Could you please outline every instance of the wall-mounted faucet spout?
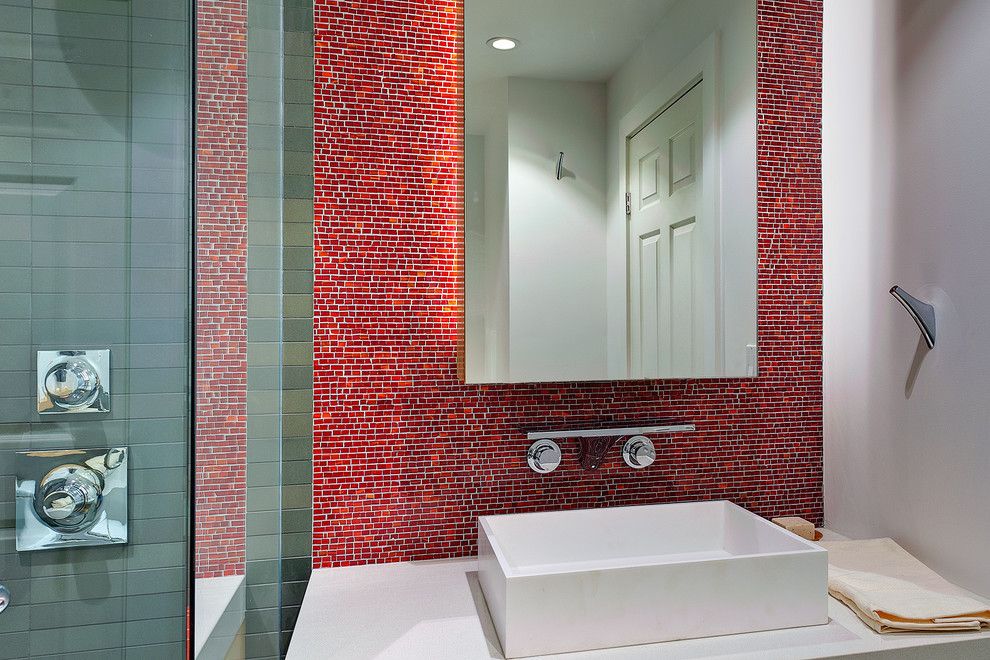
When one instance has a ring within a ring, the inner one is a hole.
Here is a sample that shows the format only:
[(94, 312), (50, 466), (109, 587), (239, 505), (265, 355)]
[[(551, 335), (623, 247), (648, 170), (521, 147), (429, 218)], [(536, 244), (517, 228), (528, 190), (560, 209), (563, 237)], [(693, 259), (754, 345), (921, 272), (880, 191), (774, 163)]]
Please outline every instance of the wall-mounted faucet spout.
[(587, 470), (594, 470), (599, 468), (604, 460), (608, 451), (616, 441), (618, 437), (582, 437), (578, 438), (579, 444), (579, 451), (578, 455), (579, 461), (582, 467)]

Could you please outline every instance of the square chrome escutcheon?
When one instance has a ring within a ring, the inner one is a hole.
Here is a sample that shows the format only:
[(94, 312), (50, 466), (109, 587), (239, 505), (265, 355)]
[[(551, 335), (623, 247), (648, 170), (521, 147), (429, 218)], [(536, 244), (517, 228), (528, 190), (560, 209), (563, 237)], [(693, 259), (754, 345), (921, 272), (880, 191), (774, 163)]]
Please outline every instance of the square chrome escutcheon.
[(18, 452), (16, 458), (16, 550), (23, 551), (117, 544), (128, 542), (127, 470), (128, 466), (128, 449), (124, 447), (91, 449), (37, 450)]
[(40, 415), (110, 412), (110, 349), (97, 349), (93, 350), (44, 350), (37, 353), (37, 409)]

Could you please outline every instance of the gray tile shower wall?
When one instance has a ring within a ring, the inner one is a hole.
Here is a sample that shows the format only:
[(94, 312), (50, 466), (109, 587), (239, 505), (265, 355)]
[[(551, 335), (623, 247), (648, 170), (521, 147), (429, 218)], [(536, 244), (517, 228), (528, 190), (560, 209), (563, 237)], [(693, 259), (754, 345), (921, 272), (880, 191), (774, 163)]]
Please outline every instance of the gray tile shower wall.
[(284, 77), (283, 280), (283, 329), (282, 506), (282, 587), (281, 653), (285, 655), (311, 571), (312, 522), (313, 370), (313, 0), (285, 0), (283, 9)]
[(247, 658), (279, 658), (285, 653), (310, 570), (311, 559), (312, 345), (312, 49), (311, 4), (260, 0), (248, 2), (249, 106), (248, 275), (248, 435), (247, 610), (245, 614), (245, 649)]
[[(0, 580), (11, 589), (13, 605), (0, 616), (0, 658), (181, 658), (185, 636), (188, 417), (189, 237), (188, 51), (189, 11), (187, 3), (152, 0), (0, 0), (0, 201)], [(128, 545), (17, 553), (14, 538), (14, 452), (25, 449), (114, 446), (130, 446), (130, 540)], [(39, 418), (34, 405), (35, 352), (43, 348), (111, 348), (112, 411), (107, 414)]]
[(281, 6), (276, 0), (249, 0), (248, 5), (248, 339), (247, 443), (246, 608), (244, 616), (244, 651), (247, 658), (279, 658), (278, 639), (281, 603), (279, 597), (281, 541), (280, 453), (282, 400), (281, 381), (282, 222), (281, 29)]

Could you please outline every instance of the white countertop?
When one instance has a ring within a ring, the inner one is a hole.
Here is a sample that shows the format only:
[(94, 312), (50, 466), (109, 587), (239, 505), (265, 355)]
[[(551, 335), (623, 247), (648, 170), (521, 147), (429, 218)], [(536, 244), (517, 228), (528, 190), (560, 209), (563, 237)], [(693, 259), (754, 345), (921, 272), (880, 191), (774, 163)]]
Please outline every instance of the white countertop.
[(197, 578), (194, 583), (196, 605), (195, 616), (195, 650), (194, 657), (199, 657), (207, 643), (213, 636), (223, 616), (234, 607), (243, 621), (244, 605), (244, 575), (209, 578)]
[[(490, 660), (503, 658), (477, 578), (477, 560), (463, 559), (382, 564), (313, 571), (288, 652), (287, 660), (366, 660)], [(790, 660), (871, 654), (890, 658), (928, 660), (935, 658), (990, 658), (990, 632), (938, 634), (877, 634), (860, 621), (851, 610), (830, 597), (829, 610), (831, 621), (827, 625), (669, 642), (550, 656), (562, 660), (617, 660), (705, 658), (715, 657), (742, 660)]]

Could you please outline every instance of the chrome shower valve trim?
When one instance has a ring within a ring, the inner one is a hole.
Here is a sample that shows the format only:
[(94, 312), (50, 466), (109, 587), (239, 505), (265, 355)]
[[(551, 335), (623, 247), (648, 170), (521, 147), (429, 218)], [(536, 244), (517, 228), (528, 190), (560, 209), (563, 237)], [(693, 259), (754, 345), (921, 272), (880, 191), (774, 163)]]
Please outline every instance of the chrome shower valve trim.
[(127, 543), (127, 447), (88, 450), (74, 449), (48, 451), (40, 450), (17, 453), (16, 508), (16, 545), (17, 551)]
[(91, 350), (75, 350), (37, 351), (37, 409), (40, 415), (110, 412), (110, 349), (105, 349)]
[(638, 435), (630, 438), (626, 441), (622, 449), (622, 456), (626, 464), (633, 469), (642, 469), (650, 466), (656, 459), (656, 452), (653, 442), (647, 437), (643, 435)]
[(546, 474), (553, 471), (559, 467), (562, 459), (562, 453), (558, 444), (552, 440), (544, 439), (533, 443), (527, 451), (527, 463), (532, 470), (540, 474)]

